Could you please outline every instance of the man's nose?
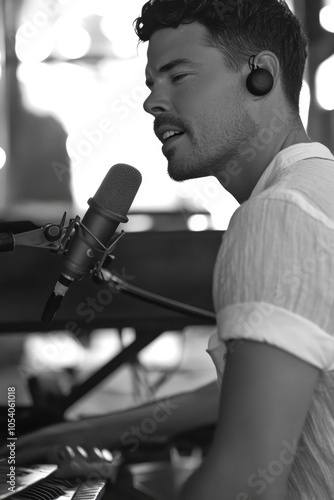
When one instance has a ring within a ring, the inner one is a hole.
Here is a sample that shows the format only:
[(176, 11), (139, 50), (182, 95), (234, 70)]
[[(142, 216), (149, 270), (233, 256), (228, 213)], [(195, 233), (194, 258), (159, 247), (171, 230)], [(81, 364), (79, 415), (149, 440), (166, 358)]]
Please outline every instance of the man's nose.
[(156, 92), (152, 91), (149, 97), (145, 101), (143, 105), (144, 110), (148, 113), (156, 117), (161, 113), (171, 111), (171, 106), (167, 97), (160, 92)]

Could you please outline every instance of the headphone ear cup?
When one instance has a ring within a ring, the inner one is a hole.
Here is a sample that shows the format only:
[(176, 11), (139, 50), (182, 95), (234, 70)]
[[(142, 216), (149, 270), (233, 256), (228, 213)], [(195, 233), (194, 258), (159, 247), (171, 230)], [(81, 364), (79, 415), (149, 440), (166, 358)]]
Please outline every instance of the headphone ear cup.
[(257, 68), (252, 70), (247, 79), (246, 84), (248, 91), (252, 94), (256, 96), (262, 96), (268, 94), (272, 90), (274, 82), (273, 77), (269, 71), (263, 68)]

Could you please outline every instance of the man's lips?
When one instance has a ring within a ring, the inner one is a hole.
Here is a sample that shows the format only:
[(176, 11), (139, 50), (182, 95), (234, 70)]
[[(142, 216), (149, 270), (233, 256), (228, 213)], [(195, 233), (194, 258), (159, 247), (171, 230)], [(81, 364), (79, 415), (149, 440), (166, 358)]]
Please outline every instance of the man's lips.
[(162, 148), (162, 151), (165, 152), (168, 148), (171, 145), (175, 143), (182, 137), (186, 134), (184, 133), (176, 135), (175, 135), (171, 137), (164, 141)]
[(172, 125), (163, 125), (165, 126), (158, 127), (155, 131), (155, 133), (161, 142), (164, 144), (168, 141), (180, 135), (185, 133), (185, 131), (179, 128)]

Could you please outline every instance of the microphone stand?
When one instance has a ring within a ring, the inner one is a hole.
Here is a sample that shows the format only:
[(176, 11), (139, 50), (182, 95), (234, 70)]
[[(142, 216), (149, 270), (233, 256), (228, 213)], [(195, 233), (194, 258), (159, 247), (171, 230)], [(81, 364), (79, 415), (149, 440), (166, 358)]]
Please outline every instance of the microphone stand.
[(110, 288), (124, 293), (130, 296), (141, 299), (146, 302), (151, 303), (179, 312), (189, 315), (208, 320), (210, 323), (215, 324), (216, 318), (215, 314), (212, 312), (173, 300), (142, 289), (138, 287), (131, 285), (120, 278), (114, 275), (107, 269), (101, 268), (95, 276), (97, 280), (103, 283), (107, 283)]

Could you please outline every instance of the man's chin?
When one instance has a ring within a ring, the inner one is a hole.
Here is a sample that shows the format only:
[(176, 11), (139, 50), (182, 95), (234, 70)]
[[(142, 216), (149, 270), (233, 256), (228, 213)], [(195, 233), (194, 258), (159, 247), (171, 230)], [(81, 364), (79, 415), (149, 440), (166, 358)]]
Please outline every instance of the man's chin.
[(174, 165), (169, 162), (168, 165), (168, 174), (171, 179), (177, 182), (181, 182), (185, 181), (202, 177), (206, 176), (197, 172), (193, 171), (190, 169), (185, 169), (184, 165)]
[(188, 173), (190, 172), (186, 172), (181, 168), (183, 167), (175, 167), (175, 165), (170, 165), (170, 163), (168, 163), (168, 174), (171, 179), (177, 182), (182, 182), (190, 179), (193, 177)]

